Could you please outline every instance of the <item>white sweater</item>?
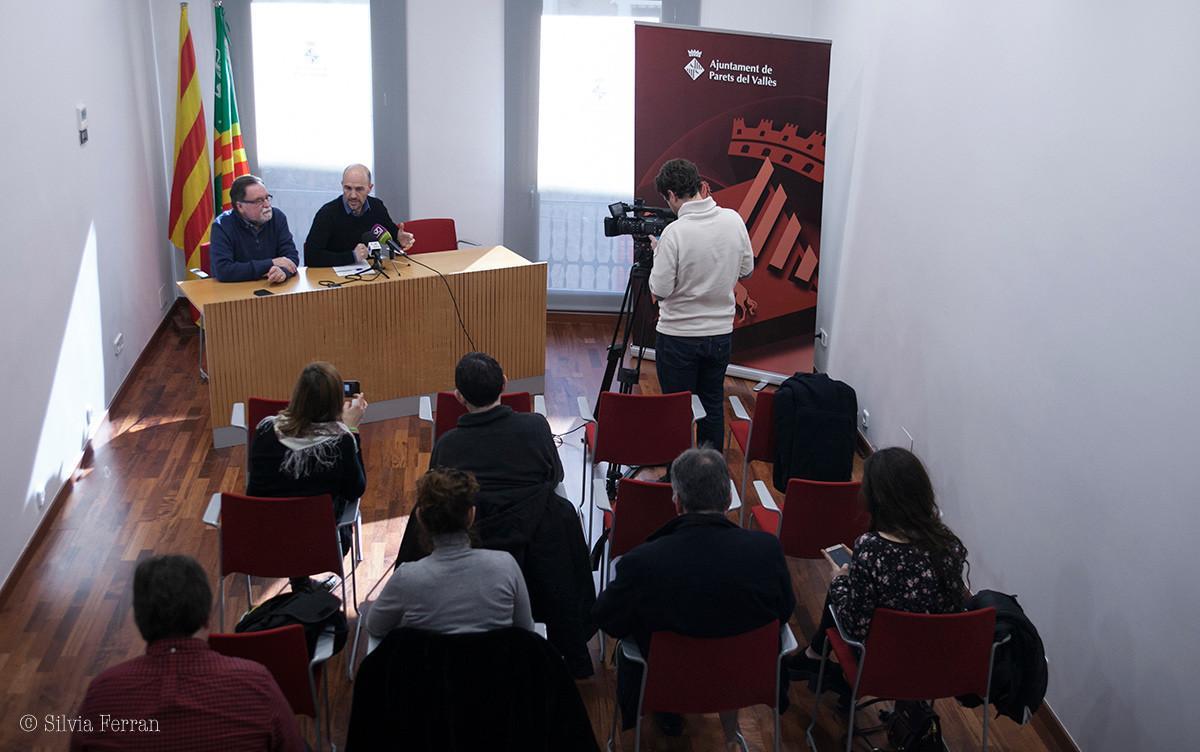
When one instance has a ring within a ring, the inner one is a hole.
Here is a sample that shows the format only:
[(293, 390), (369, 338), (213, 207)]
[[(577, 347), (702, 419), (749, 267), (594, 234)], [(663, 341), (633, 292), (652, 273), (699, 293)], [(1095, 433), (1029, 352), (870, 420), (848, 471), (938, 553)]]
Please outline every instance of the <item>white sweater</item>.
[(666, 335), (693, 337), (727, 334), (732, 331), (735, 308), (734, 286), (737, 280), (753, 273), (753, 256), (747, 229), (739, 214), (731, 209), (718, 207), (710, 197), (688, 201), (679, 208), (678, 219), (664, 230), (655, 250), (653, 268), (649, 278), (649, 289), (660, 304), (660, 313), (656, 331)]

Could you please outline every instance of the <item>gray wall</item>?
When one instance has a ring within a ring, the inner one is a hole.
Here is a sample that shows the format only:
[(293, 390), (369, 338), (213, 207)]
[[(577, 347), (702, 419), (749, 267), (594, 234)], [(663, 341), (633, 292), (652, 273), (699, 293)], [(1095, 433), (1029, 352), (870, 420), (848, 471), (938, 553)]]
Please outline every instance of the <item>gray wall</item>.
[[(11, 278), (0, 300), (0, 352), (4, 352), (0, 383), (10, 398), (6, 417), (8, 441), (0, 457), (0, 500), (4, 507), (4, 524), (0, 526), (0, 576), (7, 578), (45, 512), (36, 504), (39, 492), (49, 501), (76, 466), (89, 426), (85, 414), (101, 415), (162, 318), (165, 305), (173, 299), (172, 248), (167, 240), (169, 166), (173, 126), (179, 5), (168, 0), (129, 2), (47, 2), (6, 4), (0, 43), (0, 130), (5, 179), (0, 182), (0, 222), (4, 227), (3, 255)], [(197, 50), (212, 49), (212, 9), (204, 2), (191, 7), (191, 28)], [(207, 113), (211, 113), (212, 55), (198, 57)], [(90, 143), (79, 145), (75, 122), (75, 104), (87, 104)], [(125, 344), (121, 355), (114, 355), (113, 339), (122, 333)]]
[(1184, 2), (1131, 6), (1113, 3), (853, 3), (815, 2), (813, 34), (833, 40), (820, 317), (833, 339), (822, 365), (857, 388), (860, 403), (873, 414), (869, 436), (876, 445), (906, 444), (905, 427), (930, 467), (948, 522), (971, 550), (972, 584), (1017, 593), (1044, 637), (1051, 663), (1050, 703), (1083, 749), (1092, 750), (1172, 749), (1191, 746), (1180, 703), (1200, 693), (1192, 636), (1200, 614), (1191, 550), (1200, 526), (1200, 480), (1183, 453), (1200, 417), (1195, 374), (1200, 363), (1198, 222), (1200, 102), (1198, 92), (1200, 9)]

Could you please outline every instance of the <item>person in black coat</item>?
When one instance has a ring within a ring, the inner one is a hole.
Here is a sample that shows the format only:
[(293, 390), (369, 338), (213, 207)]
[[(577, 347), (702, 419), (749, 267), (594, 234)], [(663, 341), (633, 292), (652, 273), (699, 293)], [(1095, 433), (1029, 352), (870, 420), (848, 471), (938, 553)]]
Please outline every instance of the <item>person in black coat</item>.
[[(543, 415), (516, 412), (499, 401), (507, 380), (499, 363), (487, 354), (472, 351), (461, 358), (455, 369), (455, 396), (467, 410), (455, 427), (439, 437), (431, 452), (430, 467), (446, 467), (473, 472), (480, 486), (473, 530), (481, 547), (509, 552), (521, 567), (529, 591), (534, 620), (546, 623), (548, 639), (562, 654), (573, 676), (580, 679), (594, 674), (586, 642), (596, 632), (590, 613), (595, 594), (587, 548), (574, 506), (553, 491), (565, 475), (550, 426)], [(417, 521), (411, 518), (398, 554), (398, 562), (416, 561), (429, 553)]]
[[(775, 621), (788, 622), (796, 603), (786, 559), (778, 539), (769, 533), (742, 529), (725, 517), (731, 500), (730, 479), (724, 457), (716, 450), (705, 448), (685, 451), (670, 465), (675, 504), (682, 514), (658, 530), (647, 541), (617, 560), (615, 578), (597, 599), (592, 613), (601, 629), (614, 637), (635, 639), (643, 656), (649, 657), (650, 634), (656, 631), (672, 631), (689, 637), (716, 638), (738, 635)], [(618, 653), (618, 692), (624, 729), (635, 726), (641, 669)], [(727, 741), (735, 740), (737, 714), (721, 714)], [(658, 718), (665, 733), (678, 733), (678, 719), (671, 717)]]

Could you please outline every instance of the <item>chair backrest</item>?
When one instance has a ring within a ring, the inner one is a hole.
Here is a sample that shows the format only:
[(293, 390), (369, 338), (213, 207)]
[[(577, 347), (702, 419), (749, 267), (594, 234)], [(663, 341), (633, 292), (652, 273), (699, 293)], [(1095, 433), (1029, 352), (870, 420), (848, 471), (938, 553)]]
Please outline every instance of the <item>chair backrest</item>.
[(457, 238), (454, 220), (450, 218), (409, 219), (403, 223), (403, 230), (414, 235), (414, 244), (407, 252), (411, 254), (453, 250), (457, 249)]
[(757, 394), (751, 417), (751, 430), (750, 441), (745, 453), (748, 461), (767, 461), (774, 462), (776, 455), (776, 434), (774, 420), (774, 393), (763, 390)]
[(664, 395), (637, 395), (612, 392), (601, 392), (597, 412), (596, 445), (593, 449), (596, 462), (605, 461), (622, 465), (668, 465), (684, 451), (693, 446), (693, 418), (690, 392), (682, 392)]
[(777, 685), (780, 644), (780, 622), (772, 621), (760, 628), (731, 637), (711, 639), (686, 637), (673, 632), (654, 632), (651, 636), (642, 712), (705, 713), (719, 712), (761, 704), (775, 707), (778, 701)]
[(327, 495), (304, 497), (260, 498), (222, 492), (219, 533), (220, 545), (220, 576), (235, 573), (264, 577), (298, 577), (331, 571), (341, 576), (343, 564), (331, 497)]
[[(435, 440), (445, 432), (456, 427), (458, 418), (465, 414), (467, 410), (455, 397), (452, 391), (441, 391), (436, 394), (436, 409), (434, 417), (434, 428), (433, 439)], [(516, 412), (533, 412), (533, 399), (530, 392), (514, 392), (501, 394), (501, 404), (508, 406)]]
[(304, 630), (298, 623), (256, 632), (234, 633), (214, 633), (209, 635), (208, 642), (212, 649), (223, 655), (251, 660), (264, 665), (271, 673), (295, 713), (315, 717), (316, 711), (311, 682), (310, 666)]
[(879, 608), (874, 612), (866, 642), (866, 658), (863, 662), (859, 694), (908, 700), (931, 699), (968, 694), (986, 695), (996, 618), (996, 610), (990, 607), (974, 611), (936, 615), (911, 613)]
[(279, 400), (256, 397), (251, 397), (247, 400), (246, 409), (247, 457), (249, 458), (258, 424), (265, 418), (276, 414), (286, 408), (289, 403), (288, 400)]
[(780, 538), (786, 556), (811, 559), (822, 558), (821, 549), (841, 543), (852, 548), (856, 539), (869, 529), (870, 517), (859, 497), (860, 482), (821, 482), (794, 478), (789, 480), (783, 507)]
[(671, 484), (631, 479), (622, 479), (618, 481), (616, 498), (613, 504), (614, 515), (610, 544), (610, 558), (620, 556), (644, 542), (650, 535), (675, 517), (677, 513), (673, 501)]

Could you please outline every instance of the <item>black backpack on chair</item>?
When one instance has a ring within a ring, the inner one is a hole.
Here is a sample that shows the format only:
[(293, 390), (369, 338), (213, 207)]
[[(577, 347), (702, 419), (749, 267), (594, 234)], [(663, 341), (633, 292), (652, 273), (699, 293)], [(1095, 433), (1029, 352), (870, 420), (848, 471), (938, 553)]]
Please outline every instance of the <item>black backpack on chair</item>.
[(331, 632), (334, 636), (333, 654), (337, 654), (347, 642), (348, 624), (339, 599), (331, 593), (324, 591), (310, 592), (283, 592), (265, 601), (244, 615), (235, 627), (237, 633), (261, 631), (298, 623), (304, 628), (309, 657), (313, 657), (318, 639), (323, 632)]
[(853, 388), (824, 374), (796, 373), (781, 384), (774, 397), (774, 424), (777, 440), (777, 455), (775, 459), (773, 480), (776, 490), (786, 494), (787, 481), (792, 477), (820, 481), (842, 482), (850, 480), (857, 441), (857, 398)]

